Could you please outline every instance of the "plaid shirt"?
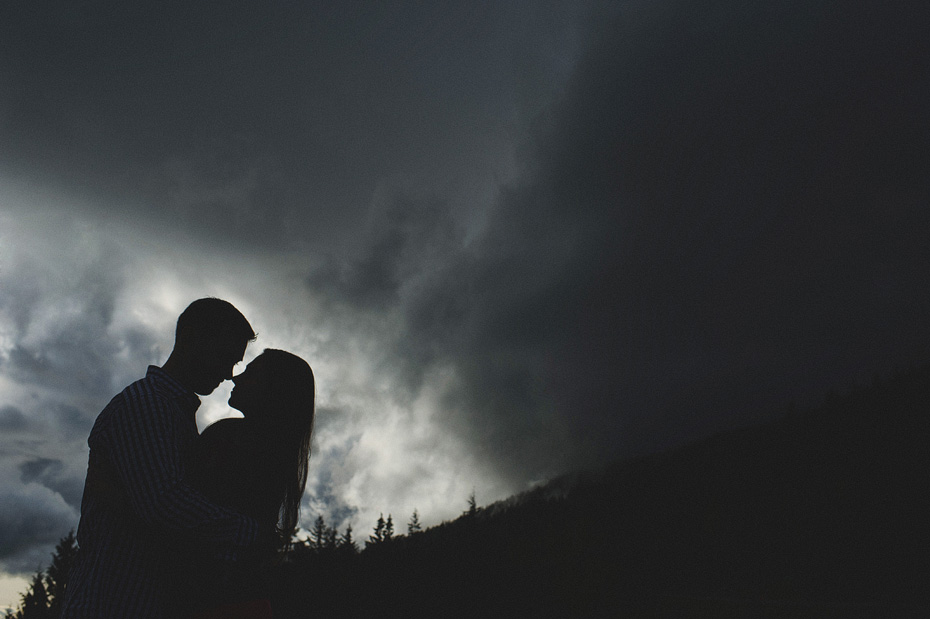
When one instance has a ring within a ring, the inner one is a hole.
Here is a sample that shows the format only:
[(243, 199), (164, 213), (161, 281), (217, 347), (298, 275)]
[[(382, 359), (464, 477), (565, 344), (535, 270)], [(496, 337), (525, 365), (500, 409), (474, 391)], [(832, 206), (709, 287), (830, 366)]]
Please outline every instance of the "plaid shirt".
[(236, 551), (254, 543), (259, 527), (253, 519), (216, 505), (184, 482), (184, 458), (198, 436), (195, 414), (201, 400), (159, 368), (151, 365), (145, 378), (134, 383), (113, 399), (97, 418), (88, 440), (90, 454), (77, 538), (80, 549), (68, 585), (62, 619), (92, 618), (120, 619), (169, 617), (171, 593), (170, 554), (182, 538), (191, 537), (229, 549), (227, 559), (234, 559)]

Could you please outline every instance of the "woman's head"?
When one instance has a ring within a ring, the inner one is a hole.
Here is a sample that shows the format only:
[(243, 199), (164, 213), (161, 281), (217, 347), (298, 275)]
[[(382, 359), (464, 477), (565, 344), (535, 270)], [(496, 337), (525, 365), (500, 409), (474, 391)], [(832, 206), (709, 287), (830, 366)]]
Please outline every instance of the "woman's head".
[(229, 401), (230, 406), (241, 411), (247, 419), (272, 437), (276, 453), (268, 455), (282, 462), (283, 501), (281, 511), (281, 533), (287, 537), (297, 524), (300, 500), (306, 484), (315, 406), (315, 382), (312, 370), (307, 362), (297, 356), (282, 350), (268, 349), (254, 359), (241, 374), (233, 378), (234, 386)]
[(272, 426), (290, 435), (301, 430), (313, 422), (315, 383), (312, 370), (307, 362), (297, 356), (283, 350), (267, 349), (250, 363), (244, 371), (233, 378), (234, 387), (229, 397), (229, 405), (242, 412), (245, 417), (258, 424)]

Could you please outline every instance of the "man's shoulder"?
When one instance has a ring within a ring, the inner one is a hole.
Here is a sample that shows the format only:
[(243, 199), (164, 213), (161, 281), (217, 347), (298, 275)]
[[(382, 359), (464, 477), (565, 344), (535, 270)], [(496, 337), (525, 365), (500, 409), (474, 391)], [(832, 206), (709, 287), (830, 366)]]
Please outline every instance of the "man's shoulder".
[(141, 409), (158, 408), (164, 406), (169, 399), (168, 394), (158, 388), (154, 381), (149, 377), (143, 377), (130, 384), (112, 398), (100, 415), (110, 414), (127, 409)]
[(110, 426), (114, 418), (125, 416), (129, 411), (140, 409), (139, 403), (148, 400), (149, 404), (145, 408), (159, 407), (161, 404), (151, 388), (145, 384), (146, 378), (141, 378), (127, 386), (121, 391), (112, 397), (96, 418), (91, 434), (91, 438)]
[(148, 375), (132, 383), (123, 390), (120, 395), (125, 401), (140, 402), (162, 402), (170, 399), (170, 393), (163, 389), (156, 378), (151, 375)]

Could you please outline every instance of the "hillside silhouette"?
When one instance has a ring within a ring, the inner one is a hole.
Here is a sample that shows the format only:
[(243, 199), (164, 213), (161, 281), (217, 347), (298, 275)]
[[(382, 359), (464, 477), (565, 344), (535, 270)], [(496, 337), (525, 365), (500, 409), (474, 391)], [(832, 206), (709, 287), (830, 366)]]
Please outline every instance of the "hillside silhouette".
[[(826, 398), (820, 406), (804, 411), (790, 410), (775, 421), (714, 436), (664, 453), (620, 461), (599, 470), (565, 476), (505, 501), (479, 508), (473, 494), (462, 517), (422, 531), (416, 514), (404, 525), (382, 517), (371, 530), (355, 532), (336, 533), (319, 517), (313, 530), (268, 575), (276, 618), (393, 616), (420, 617), (676, 617), (847, 617), (930, 616), (930, 458), (926, 445), (930, 430), (930, 367), (917, 367)], [(24, 598), (31, 610), (14, 615), (23, 619), (42, 616), (43, 596), (54, 598), (53, 587), (36, 588), (41, 572)], [(59, 568), (51, 582), (60, 588), (61, 557), (74, 543), (60, 544), (52, 563)]]
[(930, 607), (930, 494), (927, 489), (930, 388), (930, 367), (901, 372), (840, 395), (832, 392), (818, 408), (789, 412), (772, 423), (735, 430), (664, 453), (617, 462), (599, 471), (563, 477), (509, 500), (464, 514), (457, 520), (372, 546), (357, 556), (313, 550), (282, 566), (275, 608), (282, 617), (309, 617), (311, 607), (327, 617), (357, 617), (386, 611), (410, 617), (612, 616), (620, 610), (628, 617), (695, 616), (859, 617), (922, 616)]

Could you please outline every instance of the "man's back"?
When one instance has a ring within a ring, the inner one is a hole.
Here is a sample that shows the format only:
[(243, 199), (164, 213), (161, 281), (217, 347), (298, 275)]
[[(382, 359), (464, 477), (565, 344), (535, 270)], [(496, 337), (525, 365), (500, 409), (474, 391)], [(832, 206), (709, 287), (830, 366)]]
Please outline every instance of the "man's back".
[(99, 415), (88, 440), (90, 455), (78, 533), (79, 551), (66, 596), (62, 619), (85, 617), (140, 618), (168, 616), (170, 551), (173, 540), (188, 534), (219, 545), (245, 546), (255, 538), (255, 521), (215, 505), (183, 483), (185, 455), (197, 438), (195, 415), (200, 399), (159, 368), (150, 366), (146, 377), (132, 384), (114, 398)]

